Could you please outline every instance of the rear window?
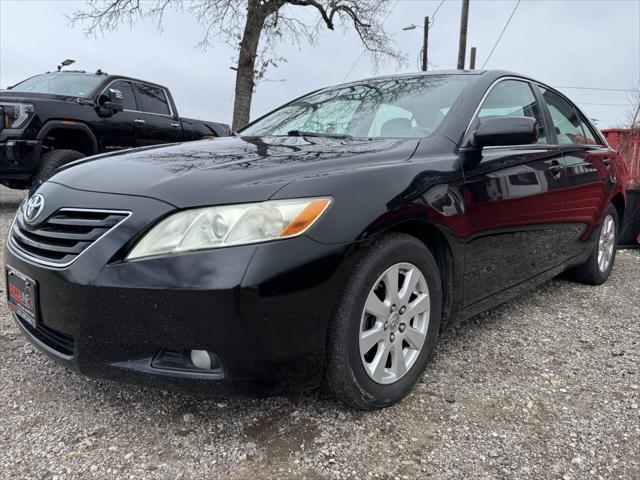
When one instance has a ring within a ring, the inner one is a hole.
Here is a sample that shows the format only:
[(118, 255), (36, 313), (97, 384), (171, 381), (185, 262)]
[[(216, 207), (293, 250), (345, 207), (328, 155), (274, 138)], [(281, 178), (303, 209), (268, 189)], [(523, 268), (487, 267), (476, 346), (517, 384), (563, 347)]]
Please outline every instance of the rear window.
[(168, 100), (163, 89), (159, 87), (137, 83), (134, 84), (138, 100), (139, 108), (144, 112), (157, 114), (170, 115), (170, 109), (168, 104)]

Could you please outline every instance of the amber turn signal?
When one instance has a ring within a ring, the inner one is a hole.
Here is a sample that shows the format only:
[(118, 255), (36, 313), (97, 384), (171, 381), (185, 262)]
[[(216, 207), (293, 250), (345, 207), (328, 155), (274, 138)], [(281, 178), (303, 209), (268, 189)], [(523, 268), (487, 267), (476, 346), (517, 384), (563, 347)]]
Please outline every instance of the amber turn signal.
[(330, 198), (322, 198), (313, 201), (303, 209), (303, 211), (281, 232), (280, 237), (281, 238), (297, 235), (305, 231), (318, 219), (331, 203)]

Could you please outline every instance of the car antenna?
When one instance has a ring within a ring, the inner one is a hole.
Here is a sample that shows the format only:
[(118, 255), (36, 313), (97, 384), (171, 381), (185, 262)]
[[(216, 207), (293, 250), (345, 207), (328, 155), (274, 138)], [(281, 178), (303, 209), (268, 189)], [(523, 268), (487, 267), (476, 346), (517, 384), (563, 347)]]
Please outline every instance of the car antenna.
[(57, 71), (60, 72), (62, 68), (70, 65), (76, 62), (74, 61), (76, 60), (69, 59), (65, 59), (64, 62), (63, 60), (59, 66), (58, 64)]

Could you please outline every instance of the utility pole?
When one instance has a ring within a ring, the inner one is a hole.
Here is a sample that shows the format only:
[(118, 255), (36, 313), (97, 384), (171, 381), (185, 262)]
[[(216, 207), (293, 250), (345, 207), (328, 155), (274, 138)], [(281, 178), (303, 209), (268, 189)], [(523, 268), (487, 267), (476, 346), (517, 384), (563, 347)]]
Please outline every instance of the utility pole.
[(428, 15), (424, 20), (424, 30), (423, 45), (422, 56), (421, 71), (427, 71), (428, 65), (428, 42), (429, 20)]
[(460, 30), (459, 47), (457, 69), (462, 70), (465, 66), (466, 43), (467, 37), (468, 16), (469, 6), (469, 0), (463, 0), (462, 3)]
[(475, 69), (476, 61), (476, 47), (472, 47), (471, 49), (470, 60), (470, 70), (474, 70)]

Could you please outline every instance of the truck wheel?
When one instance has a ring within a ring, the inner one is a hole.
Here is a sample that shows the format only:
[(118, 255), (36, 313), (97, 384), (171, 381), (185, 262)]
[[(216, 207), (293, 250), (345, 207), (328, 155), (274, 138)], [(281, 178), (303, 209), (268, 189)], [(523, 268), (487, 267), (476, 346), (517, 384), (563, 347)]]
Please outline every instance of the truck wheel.
[(59, 149), (61, 150), (53, 150), (43, 155), (39, 168), (32, 178), (32, 187), (38, 187), (54, 174), (55, 170), (62, 166), (71, 162), (85, 157), (85, 155), (80, 152), (72, 150)]

